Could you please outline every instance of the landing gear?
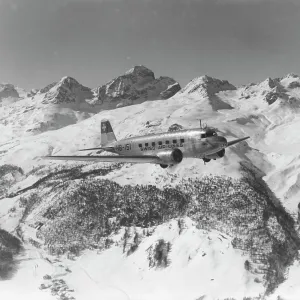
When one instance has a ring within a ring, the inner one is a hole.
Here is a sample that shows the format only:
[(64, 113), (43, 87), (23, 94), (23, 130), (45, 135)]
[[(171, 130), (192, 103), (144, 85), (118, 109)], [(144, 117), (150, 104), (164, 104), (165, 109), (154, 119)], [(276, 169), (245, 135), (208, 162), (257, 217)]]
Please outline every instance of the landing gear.
[(160, 164), (161, 168), (165, 169), (166, 167), (167, 169), (168, 165), (162, 164)]
[(205, 158), (203, 158), (204, 164), (208, 163), (208, 161), (209, 163), (211, 159)]

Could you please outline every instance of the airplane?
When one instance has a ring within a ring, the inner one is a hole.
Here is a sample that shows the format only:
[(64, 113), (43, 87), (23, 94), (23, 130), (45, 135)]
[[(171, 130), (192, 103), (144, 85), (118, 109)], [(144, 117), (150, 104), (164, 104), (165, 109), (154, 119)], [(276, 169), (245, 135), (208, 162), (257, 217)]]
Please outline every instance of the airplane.
[(100, 156), (98, 155), (88, 156), (44, 156), (43, 159), (54, 160), (88, 161), (107, 162), (136, 163), (148, 163), (157, 164), (164, 168), (176, 165), (182, 162), (183, 158), (196, 158), (201, 159), (206, 163), (212, 159), (215, 160), (224, 157), (226, 148), (249, 138), (249, 136), (241, 138), (228, 142), (226, 138), (222, 136), (218, 136), (216, 130), (207, 126), (202, 127), (200, 119), (200, 128), (191, 129), (145, 135), (127, 138), (122, 140), (117, 140), (109, 120), (103, 119), (101, 122), (101, 146), (95, 148), (83, 149), (78, 151), (102, 150), (119, 155)]

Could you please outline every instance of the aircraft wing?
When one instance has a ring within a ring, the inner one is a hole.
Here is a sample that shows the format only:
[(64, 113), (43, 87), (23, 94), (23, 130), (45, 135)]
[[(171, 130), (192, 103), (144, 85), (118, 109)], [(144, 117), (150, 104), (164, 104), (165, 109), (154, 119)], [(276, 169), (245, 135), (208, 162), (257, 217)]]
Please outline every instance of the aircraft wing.
[(102, 147), (98, 147), (96, 148), (92, 148), (80, 149), (77, 151), (83, 151), (98, 150), (102, 150), (106, 149)]
[(250, 136), (238, 139), (228, 142), (227, 143), (227, 147), (231, 146), (235, 144), (245, 140), (251, 137), (248, 137)]
[(120, 156), (116, 155), (112, 156), (111, 155), (109, 156), (45, 156), (41, 157), (44, 159), (51, 160), (61, 160), (80, 161), (84, 161), (105, 162), (118, 162), (123, 163), (121, 162), (128, 163), (157, 163), (155, 164), (161, 163), (159, 158), (156, 156), (145, 155), (143, 156)]
[(98, 150), (113, 151), (114, 149), (114, 147), (107, 146), (109, 147), (98, 147), (94, 148), (80, 149), (77, 151), (85, 151)]

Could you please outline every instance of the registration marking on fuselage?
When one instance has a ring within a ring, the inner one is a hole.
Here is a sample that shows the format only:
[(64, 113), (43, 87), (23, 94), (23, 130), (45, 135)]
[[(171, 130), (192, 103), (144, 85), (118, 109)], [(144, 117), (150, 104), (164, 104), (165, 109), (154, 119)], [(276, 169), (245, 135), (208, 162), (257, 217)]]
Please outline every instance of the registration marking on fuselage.
[(158, 147), (154, 146), (143, 147), (139, 147), (140, 150), (143, 151), (151, 151), (151, 150), (153, 151), (157, 149), (175, 148), (183, 147), (183, 144), (164, 144), (162, 145), (158, 145)]

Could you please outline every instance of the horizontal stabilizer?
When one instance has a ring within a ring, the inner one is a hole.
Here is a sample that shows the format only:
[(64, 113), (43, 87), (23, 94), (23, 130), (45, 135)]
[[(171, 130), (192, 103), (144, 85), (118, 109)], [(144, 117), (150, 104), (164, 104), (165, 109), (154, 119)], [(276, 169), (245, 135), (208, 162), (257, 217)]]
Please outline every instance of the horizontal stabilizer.
[(245, 140), (251, 137), (248, 137), (250, 136), (238, 139), (228, 142), (227, 143), (227, 147), (231, 146), (235, 144)]
[(80, 161), (84, 161), (105, 162), (116, 162), (123, 163), (121, 162), (128, 163), (153, 163), (157, 164), (161, 163), (161, 160), (156, 156), (150, 156), (146, 155), (142, 156), (121, 156), (116, 155), (112, 156), (46, 156), (40, 157), (47, 160), (59, 160)]

